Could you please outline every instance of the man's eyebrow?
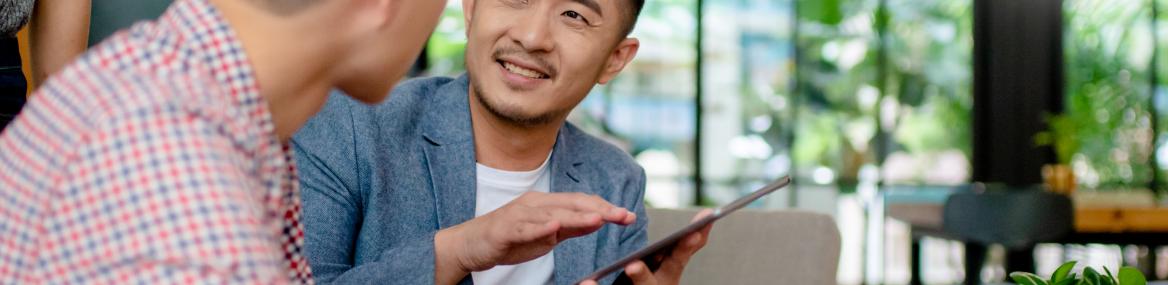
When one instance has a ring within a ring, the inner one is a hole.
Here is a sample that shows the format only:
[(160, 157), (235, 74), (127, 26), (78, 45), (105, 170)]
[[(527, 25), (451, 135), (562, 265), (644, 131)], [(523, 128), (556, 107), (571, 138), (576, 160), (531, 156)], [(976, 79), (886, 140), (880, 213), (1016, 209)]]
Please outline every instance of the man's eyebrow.
[(578, 3), (587, 7), (591, 9), (602, 17), (603, 17), (603, 13), (601, 12), (601, 8), (599, 4), (596, 0), (570, 0), (573, 2)]

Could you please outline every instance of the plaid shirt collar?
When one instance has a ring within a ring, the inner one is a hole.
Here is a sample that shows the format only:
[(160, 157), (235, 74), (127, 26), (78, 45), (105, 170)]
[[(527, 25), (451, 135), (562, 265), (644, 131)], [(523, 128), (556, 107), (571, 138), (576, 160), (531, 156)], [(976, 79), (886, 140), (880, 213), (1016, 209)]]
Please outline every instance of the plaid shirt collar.
[[(229, 91), (224, 94), (213, 94), (213, 96), (229, 96), (225, 98), (214, 98), (214, 100), (226, 100), (228, 108), (234, 108), (230, 113), (237, 115), (232, 131), (241, 141), (266, 142), (258, 145), (254, 144), (245, 145), (247, 151), (254, 155), (272, 158), (271, 168), (285, 169), (294, 162), (287, 158), (290, 154), (288, 145), (277, 138), (274, 123), (266, 99), (260, 96), (260, 87), (250, 62), (235, 32), (219, 10), (206, 0), (178, 0), (159, 20), (160, 25), (167, 31), (176, 34), (175, 40), (185, 57), (182, 69), (194, 68), (203, 73), (212, 75), (216, 82)], [(264, 181), (270, 187), (280, 181)]]
[(229, 90), (228, 94), (215, 94), (219, 96), (228, 95), (228, 99), (232, 108), (237, 108), (238, 115), (246, 119), (248, 127), (239, 129), (249, 136), (271, 137), (275, 141), (275, 129), (266, 100), (259, 93), (260, 88), (249, 60), (235, 32), (217, 8), (206, 0), (178, 0), (158, 21), (177, 36), (176, 40), (186, 55), (185, 68), (193, 68), (203, 70), (214, 77), (217, 83)]
[(188, 58), (195, 63), (200, 64), (209, 69), (217, 81), (230, 87), (231, 95), (238, 105), (245, 106), (256, 103), (258, 99), (258, 84), (255, 80), (252, 68), (234, 31), (220, 12), (206, 0), (180, 0), (163, 15), (160, 21), (171, 25), (167, 26), (179, 35), (178, 41), (191, 54)]
[(215, 94), (211, 96), (229, 96), (217, 100), (227, 99), (229, 108), (234, 108), (233, 113), (239, 116), (236, 127), (232, 132), (238, 135), (237, 140), (264, 143), (243, 145), (247, 151), (265, 161), (260, 171), (265, 174), (261, 181), (271, 192), (267, 193), (265, 201), (270, 216), (284, 217), (283, 232), (292, 234), (284, 237), (283, 244), (291, 271), (289, 277), (302, 283), (312, 283), (311, 270), (302, 253), (303, 241), (303, 226), (299, 223), (300, 203), (298, 177), (290, 145), (279, 140), (275, 133), (275, 128), (267, 102), (259, 93), (260, 88), (242, 45), (227, 20), (208, 0), (179, 0), (158, 20), (178, 35), (177, 41), (186, 55), (188, 68), (194, 68), (212, 75), (216, 81), (229, 91), (224, 94)]

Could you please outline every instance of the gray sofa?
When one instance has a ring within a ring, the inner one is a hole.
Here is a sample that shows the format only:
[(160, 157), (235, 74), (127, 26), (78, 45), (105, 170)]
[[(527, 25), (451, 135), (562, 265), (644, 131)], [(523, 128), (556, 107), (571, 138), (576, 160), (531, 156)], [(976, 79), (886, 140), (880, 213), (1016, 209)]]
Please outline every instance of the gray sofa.
[[(742, 210), (716, 223), (706, 247), (692, 258), (683, 275), (682, 284), (713, 284), (720, 285), (743, 284), (772, 284), (821, 285), (835, 284), (841, 243), (839, 231), (833, 219), (827, 215), (798, 211), (770, 211)], [(660, 239), (687, 224), (699, 210), (648, 209), (650, 242)]]

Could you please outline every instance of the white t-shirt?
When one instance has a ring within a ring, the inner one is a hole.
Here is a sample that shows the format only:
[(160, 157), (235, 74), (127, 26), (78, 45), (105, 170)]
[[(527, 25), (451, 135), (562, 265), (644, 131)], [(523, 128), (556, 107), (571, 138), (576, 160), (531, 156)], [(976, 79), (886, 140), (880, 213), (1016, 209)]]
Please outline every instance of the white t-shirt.
[[(550, 192), (550, 177), (548, 167), (548, 159), (536, 170), (519, 172), (499, 170), (476, 163), (477, 190), (476, 197), (475, 217), (479, 217), (497, 209), (517, 198), (525, 192), (536, 191), (546, 193)], [(485, 271), (471, 273), (474, 283), (480, 285), (509, 284), (522, 285), (537, 285), (552, 284), (554, 267), (554, 250), (545, 255), (530, 261), (515, 265), (500, 265)]]

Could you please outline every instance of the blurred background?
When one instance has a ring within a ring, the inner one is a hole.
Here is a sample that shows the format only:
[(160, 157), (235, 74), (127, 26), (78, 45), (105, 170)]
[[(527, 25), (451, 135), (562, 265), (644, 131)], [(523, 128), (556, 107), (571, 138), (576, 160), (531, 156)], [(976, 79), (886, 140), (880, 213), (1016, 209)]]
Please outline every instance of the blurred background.
[[(632, 36), (641, 39), (641, 48), (634, 61), (610, 84), (597, 86), (569, 118), (575, 125), (626, 150), (647, 171), (647, 204), (659, 208), (717, 207), (784, 175), (792, 175), (795, 184), (750, 206), (757, 209), (809, 211), (833, 216), (843, 239), (836, 277), (841, 284), (969, 284), (1003, 282), (1015, 269), (1049, 276), (1062, 261), (1079, 260), (1079, 266), (1135, 266), (1151, 279), (1168, 279), (1168, 183), (1168, 20), (1168, 0), (648, 0)], [(465, 30), (460, 0), (451, 0), (412, 74), (454, 76), (464, 72)], [(133, 22), (158, 16), (170, 0), (102, 0), (93, 2), (88, 42), (92, 44)], [(35, 86), (25, 60), (24, 75)], [(20, 32), (20, 42), (27, 43), (28, 32)]]
[[(1158, 243), (1132, 237), (1163, 233), (1168, 217), (1159, 212), (1167, 186), (1162, 182), (1168, 170), (1168, 122), (1160, 114), (1168, 111), (1168, 60), (1168, 18), (1159, 12), (1168, 0), (805, 0), (648, 0), (633, 35), (643, 44), (635, 60), (612, 84), (598, 85), (569, 118), (573, 123), (624, 148), (648, 171), (647, 201), (651, 206), (669, 208), (722, 205), (782, 175), (792, 174), (796, 185), (752, 206), (767, 209), (799, 209), (834, 215), (844, 239), (838, 277), (841, 284), (953, 284), (976, 277), (985, 282), (1003, 281), (1013, 249), (991, 244), (978, 248), (920, 233), (912, 215), (936, 215), (952, 193), (1041, 189), (1069, 192), (1076, 208), (1101, 209), (1105, 218), (1134, 209), (1152, 211), (1150, 228), (1107, 228), (1102, 231), (1122, 237), (1114, 243), (1038, 241), (1023, 247), (1035, 264), (1021, 267), (1046, 275), (1065, 259), (1114, 268), (1119, 264), (1140, 265), (1151, 278), (1166, 275), (1168, 262), (1157, 262)], [(464, 71), (465, 30), (460, 1), (451, 1), (417, 68), (420, 75), (457, 75)], [(1043, 176), (1043, 166), (1071, 174), (1071, 188)], [(981, 266), (969, 267), (968, 250), (985, 251)], [(1083, 232), (1082, 212), (1072, 232)]]

